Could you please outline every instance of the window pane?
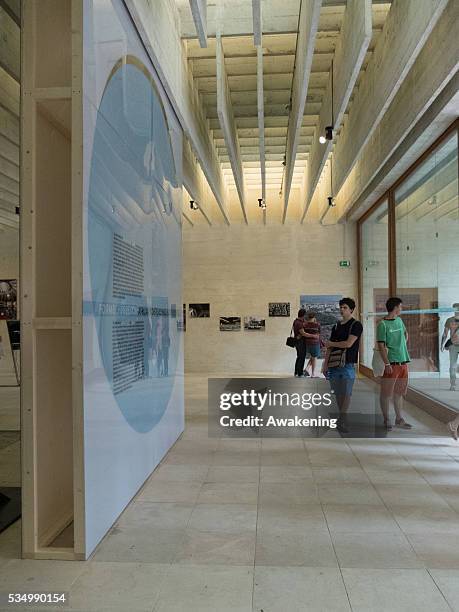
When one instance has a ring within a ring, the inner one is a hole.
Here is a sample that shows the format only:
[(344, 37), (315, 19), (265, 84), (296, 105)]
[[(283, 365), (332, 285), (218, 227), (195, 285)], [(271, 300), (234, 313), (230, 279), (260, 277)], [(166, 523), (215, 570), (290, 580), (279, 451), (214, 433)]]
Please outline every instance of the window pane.
[(388, 205), (387, 200), (374, 211), (372, 215), (361, 224), (361, 262), (362, 292), (362, 306), (364, 331), (362, 345), (361, 363), (371, 368), (372, 359), (375, 342), (375, 329), (380, 317), (385, 315), (385, 303), (388, 297)]
[(448, 331), (454, 312), (452, 304), (459, 301), (459, 224), (457, 136), (455, 132), (421, 164), (395, 192), (396, 218), (397, 277), (397, 295), (403, 299), (405, 313), (403, 317), (409, 334), (410, 366), (411, 386), (459, 409), (459, 395), (449, 390), (456, 377), (458, 351), (454, 346), (448, 351), (441, 352), (441, 339), (446, 323)]

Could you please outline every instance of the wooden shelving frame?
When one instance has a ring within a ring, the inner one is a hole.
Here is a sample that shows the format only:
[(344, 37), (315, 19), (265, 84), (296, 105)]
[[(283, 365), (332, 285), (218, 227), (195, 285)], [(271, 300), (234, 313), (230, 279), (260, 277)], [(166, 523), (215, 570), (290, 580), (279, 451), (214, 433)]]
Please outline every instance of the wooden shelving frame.
[[(64, 559), (85, 559), (83, 462), (83, 438), (82, 239), (83, 226), (82, 205), (83, 130), (82, 107), (82, 74), (83, 58), (82, 35), (82, 0), (22, 0), (22, 49), (21, 202), (21, 271), (22, 361), (21, 416), (22, 420), (23, 556), (27, 558)], [(73, 544), (65, 548), (53, 546), (55, 538), (72, 523), (74, 533)]]

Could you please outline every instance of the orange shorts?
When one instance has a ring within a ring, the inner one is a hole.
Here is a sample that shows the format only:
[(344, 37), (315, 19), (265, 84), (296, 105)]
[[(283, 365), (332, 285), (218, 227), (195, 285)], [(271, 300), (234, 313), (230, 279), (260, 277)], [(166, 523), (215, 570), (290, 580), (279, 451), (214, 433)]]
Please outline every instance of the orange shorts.
[(408, 364), (404, 364), (400, 365), (392, 365), (392, 373), (385, 372), (381, 381), (381, 391), (384, 396), (391, 397), (394, 395), (406, 395), (408, 386)]

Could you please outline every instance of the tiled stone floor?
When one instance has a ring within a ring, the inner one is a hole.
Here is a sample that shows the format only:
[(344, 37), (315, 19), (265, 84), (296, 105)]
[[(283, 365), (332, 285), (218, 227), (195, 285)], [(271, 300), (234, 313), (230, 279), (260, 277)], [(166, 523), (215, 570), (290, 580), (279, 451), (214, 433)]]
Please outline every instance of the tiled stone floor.
[(411, 422), (432, 430), (432, 436), (365, 440), (349, 439), (293, 440), (229, 440), (207, 438), (207, 379), (187, 376), (186, 431), (111, 530), (88, 563), (18, 560), (18, 524), (0, 535), (0, 593), (13, 589), (65, 590), (70, 592), (70, 610), (221, 612), (281, 611), (432, 612), (459, 610), (459, 444), (443, 434), (445, 428), (412, 407), (407, 410)]

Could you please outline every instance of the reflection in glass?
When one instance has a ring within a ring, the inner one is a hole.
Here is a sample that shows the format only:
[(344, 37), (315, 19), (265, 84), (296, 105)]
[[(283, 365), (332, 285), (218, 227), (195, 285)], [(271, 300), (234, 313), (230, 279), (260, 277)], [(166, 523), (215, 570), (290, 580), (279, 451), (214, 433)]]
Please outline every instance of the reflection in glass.
[(386, 200), (361, 224), (361, 267), (362, 289), (362, 307), (364, 331), (362, 345), (361, 363), (368, 367), (371, 367), (375, 337), (376, 326), (381, 318), (373, 313), (381, 313), (381, 317), (385, 315), (385, 303), (388, 297), (388, 204)]
[(396, 246), (397, 264), (397, 295), (403, 299), (405, 313), (403, 318), (410, 337), (409, 348), (412, 361), (410, 365), (411, 386), (459, 409), (459, 398), (450, 389), (450, 357), (448, 349), (442, 351), (442, 337), (446, 322), (454, 316), (453, 304), (459, 301), (459, 224), (457, 134), (453, 134), (425, 159), (395, 191)]

